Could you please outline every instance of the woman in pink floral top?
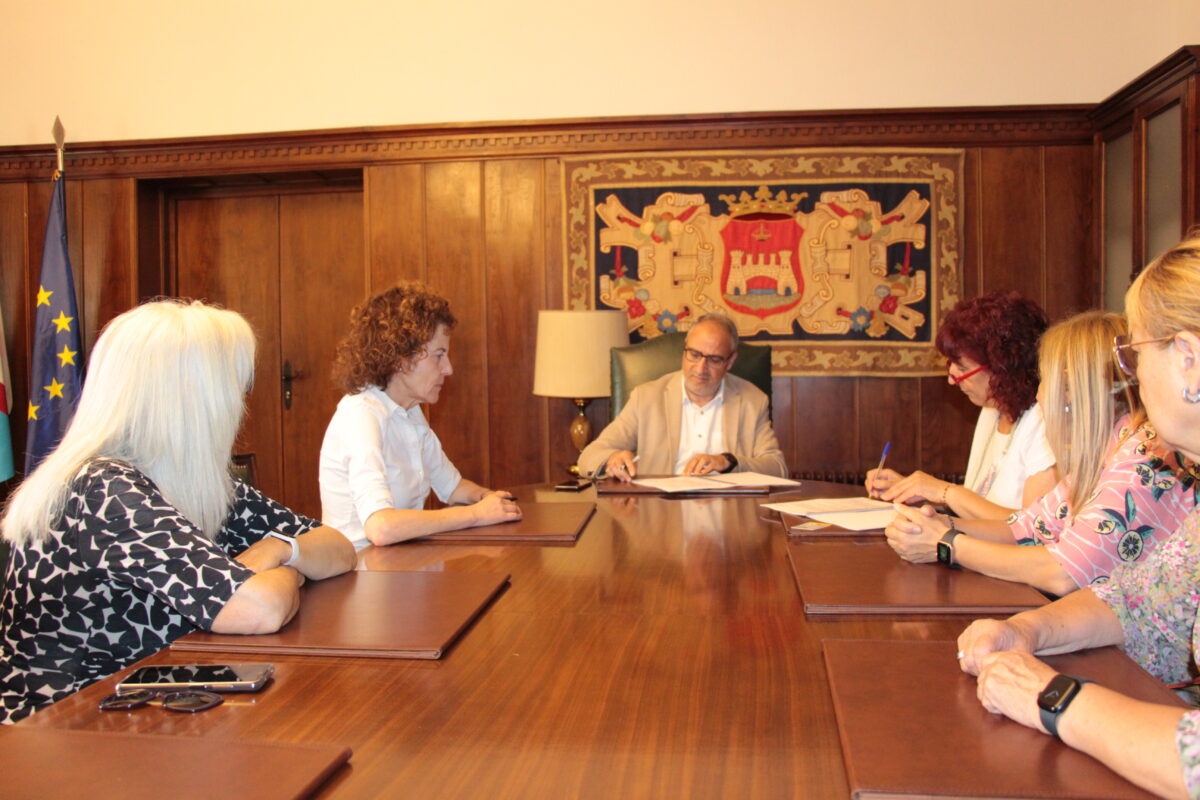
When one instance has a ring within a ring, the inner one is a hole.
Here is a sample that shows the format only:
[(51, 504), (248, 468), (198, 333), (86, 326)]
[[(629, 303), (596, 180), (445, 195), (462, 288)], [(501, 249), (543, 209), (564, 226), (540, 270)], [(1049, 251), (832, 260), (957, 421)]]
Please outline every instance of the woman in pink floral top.
[[(1066, 744), (1092, 755), (1134, 783), (1163, 796), (1200, 798), (1200, 711), (1137, 701), (1108, 688), (1059, 675), (1036, 657), (1116, 644), (1164, 682), (1190, 682), (1197, 678), (1200, 649), (1200, 510), (1191, 512), (1181, 527), (1142, 562), (1116, 568), (1109, 581), (1004, 621), (982, 620), (972, 623), (959, 638), (961, 668), (979, 677), (977, 693), (984, 707), (1038, 730), (1053, 730)], [(1132, 334), (1114, 345), (1123, 367), (1138, 378), (1143, 403), (1161, 438), (1193, 461), (1200, 461), (1200, 237), (1183, 241), (1144, 270), (1125, 296)]]
[(1196, 505), (1198, 486), (1190, 474), (1180, 474), (1178, 459), (1147, 424), (1135, 394), (1111, 357), (1112, 338), (1128, 331), (1122, 316), (1106, 312), (1087, 312), (1051, 326), (1038, 347), (1042, 379), (1037, 398), (1046, 422), (1046, 435), (1064, 478), (1051, 492), (1007, 519), (954, 519), (934, 514), (932, 508), (897, 507), (897, 516), (885, 531), (890, 545), (906, 560), (917, 562), (941, 561), (948, 566), (969, 568), (993, 577), (1026, 583), (1059, 596), (1107, 578), (1116, 566), (1141, 559), (1174, 530)]

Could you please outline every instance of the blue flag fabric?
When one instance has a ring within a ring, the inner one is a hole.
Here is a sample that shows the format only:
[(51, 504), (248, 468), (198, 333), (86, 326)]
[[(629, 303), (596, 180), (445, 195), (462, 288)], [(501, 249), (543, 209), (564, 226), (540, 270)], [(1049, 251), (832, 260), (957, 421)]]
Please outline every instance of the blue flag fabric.
[(83, 357), (74, 284), (68, 250), (65, 205), (65, 179), (56, 175), (47, 223), (39, 286), (36, 297), (25, 465), (25, 475), (29, 474), (45, 456), (56, 447), (74, 415), (83, 383)]

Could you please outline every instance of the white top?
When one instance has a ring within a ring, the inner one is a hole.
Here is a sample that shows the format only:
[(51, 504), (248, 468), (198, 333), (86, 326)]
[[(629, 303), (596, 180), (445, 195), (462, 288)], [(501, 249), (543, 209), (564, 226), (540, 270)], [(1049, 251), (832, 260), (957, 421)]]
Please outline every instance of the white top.
[(681, 474), (691, 457), (698, 454), (724, 453), (723, 418), (725, 383), (723, 379), (716, 395), (702, 407), (692, 402), (688, 396), (685, 388), (681, 389), (682, 399), (681, 421), (679, 445), (676, 455), (674, 473)]
[[(998, 431), (999, 411), (993, 408), (982, 408), (975, 430), (964, 484), (967, 488), (977, 492), (984, 488), (988, 489), (984, 497), (990, 501), (1006, 508), (1019, 509), (1023, 507), (1023, 491), (1026, 480), (1031, 476), (1052, 466), (1056, 461), (1045, 436), (1044, 420), (1036, 402), (1018, 418), (1010, 434), (1002, 434)], [(990, 488), (986, 486), (994, 464), (995, 470), (990, 480)]]
[(323, 523), (340, 531), (360, 550), (369, 544), (362, 527), (373, 512), (385, 509), (422, 509), (431, 489), (446, 503), (463, 478), (445, 455), (439, 440), (424, 417), (419, 404), (407, 410), (398, 405), (379, 388), (370, 387), (357, 394), (344, 396), (340, 401), (326, 431), (319, 458), (319, 476)]

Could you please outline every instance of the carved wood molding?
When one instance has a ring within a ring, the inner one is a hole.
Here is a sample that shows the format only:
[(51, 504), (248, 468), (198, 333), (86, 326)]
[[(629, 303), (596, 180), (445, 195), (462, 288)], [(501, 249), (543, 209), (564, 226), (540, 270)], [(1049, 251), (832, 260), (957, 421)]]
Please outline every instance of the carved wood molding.
[[(249, 172), (275, 172), (446, 160), (545, 157), (584, 153), (792, 146), (915, 145), (964, 146), (1090, 144), (1093, 130), (1087, 116), (1093, 105), (1031, 107), (908, 109), (615, 118), (335, 130), (170, 139), (68, 144), (65, 167), (74, 178), (158, 178)], [(54, 171), (52, 147), (22, 146), (0, 148), (0, 181), (38, 180)]]

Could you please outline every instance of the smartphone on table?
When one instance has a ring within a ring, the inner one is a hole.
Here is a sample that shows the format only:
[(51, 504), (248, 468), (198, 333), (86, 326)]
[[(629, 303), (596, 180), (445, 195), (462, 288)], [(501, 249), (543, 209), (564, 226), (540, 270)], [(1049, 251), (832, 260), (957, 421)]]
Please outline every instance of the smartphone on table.
[(261, 690), (271, 678), (274, 672), (274, 665), (270, 663), (242, 663), (223, 665), (172, 665), (140, 667), (117, 685), (117, 692), (123, 692), (148, 689), (163, 690), (202, 689), (217, 692), (255, 692)]
[(577, 478), (559, 483), (554, 486), (556, 491), (577, 492), (581, 491), (592, 485), (593, 481), (587, 478)]

